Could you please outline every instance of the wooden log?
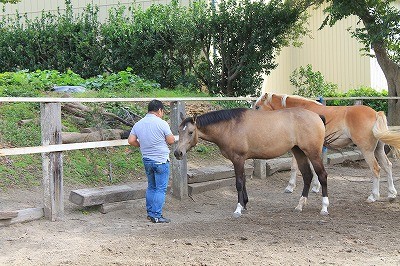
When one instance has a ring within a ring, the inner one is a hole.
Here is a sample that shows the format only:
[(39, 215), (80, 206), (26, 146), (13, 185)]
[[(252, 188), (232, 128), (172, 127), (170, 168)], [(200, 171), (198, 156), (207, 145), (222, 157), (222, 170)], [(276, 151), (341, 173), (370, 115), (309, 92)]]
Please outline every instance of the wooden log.
[(284, 171), (290, 170), (291, 168), (292, 157), (283, 157), (285, 158), (280, 158), (268, 159), (266, 163), (266, 175), (269, 176), (275, 173), (275, 172)]
[(188, 187), (188, 191), (189, 195), (193, 195), (202, 193), (208, 191), (217, 189), (228, 186), (234, 186), (237, 179), (233, 178), (225, 178), (227, 179), (223, 179), (212, 181), (208, 181), (206, 182), (189, 184)]
[(17, 223), (27, 222), (40, 219), (45, 216), (44, 215), (44, 209), (42, 208), (27, 208), (29, 209), (25, 209), (16, 211), (17, 215), (16, 217), (9, 218), (11, 219), (0, 220), (0, 226), (6, 226)]
[[(235, 177), (235, 173), (234, 169), (232, 165), (218, 165), (214, 166), (204, 167), (188, 170), (187, 174), (188, 178), (188, 184), (205, 182), (212, 181), (229, 178)], [(246, 177), (251, 177), (253, 173), (253, 166), (245, 164), (244, 168)]]
[(75, 143), (92, 142), (97, 141), (112, 140), (116, 140), (121, 139), (124, 134), (125, 134), (125, 130), (119, 129), (103, 129), (105, 130), (100, 130), (92, 132), (83, 133), (77, 132), (63, 132), (62, 135), (62, 143), (64, 144)]
[(122, 201), (124, 202), (120, 202), (106, 203), (102, 204), (100, 208), (100, 212), (104, 214), (108, 213), (109, 212), (126, 209), (128, 207), (129, 203), (128, 201)]
[(18, 212), (16, 211), (0, 211), (0, 220), (4, 220), (14, 218), (18, 216)]
[(97, 188), (90, 188), (74, 190), (70, 192), (69, 200), (73, 203), (84, 207), (88, 206), (101, 205), (101, 204), (117, 202), (144, 198), (147, 187), (147, 182), (137, 182), (130, 186), (126, 185), (113, 186), (109, 186)]

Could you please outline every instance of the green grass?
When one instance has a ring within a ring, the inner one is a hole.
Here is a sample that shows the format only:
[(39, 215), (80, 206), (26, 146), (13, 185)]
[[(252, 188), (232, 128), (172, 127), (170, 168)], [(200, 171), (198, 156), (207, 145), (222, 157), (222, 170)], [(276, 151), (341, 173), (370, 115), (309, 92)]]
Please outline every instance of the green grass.
[(33, 186), (37, 186), (41, 184), (42, 173), (41, 168), (42, 167), (41, 156), (36, 154), (30, 155), (19, 155), (7, 157), (0, 157), (0, 188), (5, 189), (13, 187), (20, 187), (27, 188)]

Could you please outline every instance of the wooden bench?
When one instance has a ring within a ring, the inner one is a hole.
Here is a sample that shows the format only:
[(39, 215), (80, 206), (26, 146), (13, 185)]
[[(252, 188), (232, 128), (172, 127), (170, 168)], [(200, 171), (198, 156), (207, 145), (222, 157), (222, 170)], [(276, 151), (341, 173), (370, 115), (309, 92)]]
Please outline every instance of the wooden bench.
[(74, 190), (70, 192), (69, 200), (73, 203), (83, 207), (94, 206), (98, 205), (111, 206), (109, 204), (119, 202), (125, 202), (129, 200), (132, 200), (144, 198), (147, 186), (147, 182), (137, 182), (129, 186), (127, 185), (110, 186), (95, 188), (86, 188), (82, 189)]

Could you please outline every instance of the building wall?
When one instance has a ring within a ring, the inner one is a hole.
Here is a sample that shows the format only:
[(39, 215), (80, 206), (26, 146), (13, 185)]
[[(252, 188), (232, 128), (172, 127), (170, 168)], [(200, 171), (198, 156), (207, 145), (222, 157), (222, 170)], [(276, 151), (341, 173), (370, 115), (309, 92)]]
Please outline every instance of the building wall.
[(303, 39), (303, 44), (301, 48), (289, 47), (283, 49), (277, 60), (278, 66), (268, 77), (266, 75), (262, 91), (291, 94), (295, 89), (290, 83), (289, 78), (293, 71), (301, 66), (312, 65), (313, 71), (317, 71), (321, 72), (327, 82), (331, 82), (337, 84), (340, 91), (345, 91), (360, 87), (361, 85), (370, 86), (371, 82), (370, 72), (371, 74), (370, 58), (366, 56), (361, 56), (359, 50), (362, 46), (358, 43), (356, 39), (352, 38), (346, 29), (357, 24), (358, 19), (354, 16), (338, 22), (332, 27), (326, 26), (322, 30), (318, 30), (325, 17), (321, 9), (311, 11), (312, 15), (309, 22), (309, 26), (312, 38), (305, 36)]

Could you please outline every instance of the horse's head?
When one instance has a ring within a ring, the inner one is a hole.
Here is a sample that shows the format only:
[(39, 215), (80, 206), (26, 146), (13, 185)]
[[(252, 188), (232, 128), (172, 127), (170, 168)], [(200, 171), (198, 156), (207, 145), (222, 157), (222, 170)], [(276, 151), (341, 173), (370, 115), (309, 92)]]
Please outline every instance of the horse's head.
[(253, 109), (258, 110), (262, 110), (271, 111), (277, 109), (279, 109), (274, 106), (273, 100), (272, 102), (274, 94), (269, 93), (265, 93), (265, 94), (259, 97), (255, 103), (253, 107)]
[(192, 117), (191, 117), (184, 119), (182, 118), (183, 120), (179, 127), (179, 140), (176, 148), (174, 152), (175, 157), (179, 160), (181, 160), (186, 153), (193, 147), (197, 144), (198, 140), (198, 136), (196, 122), (196, 116)]

